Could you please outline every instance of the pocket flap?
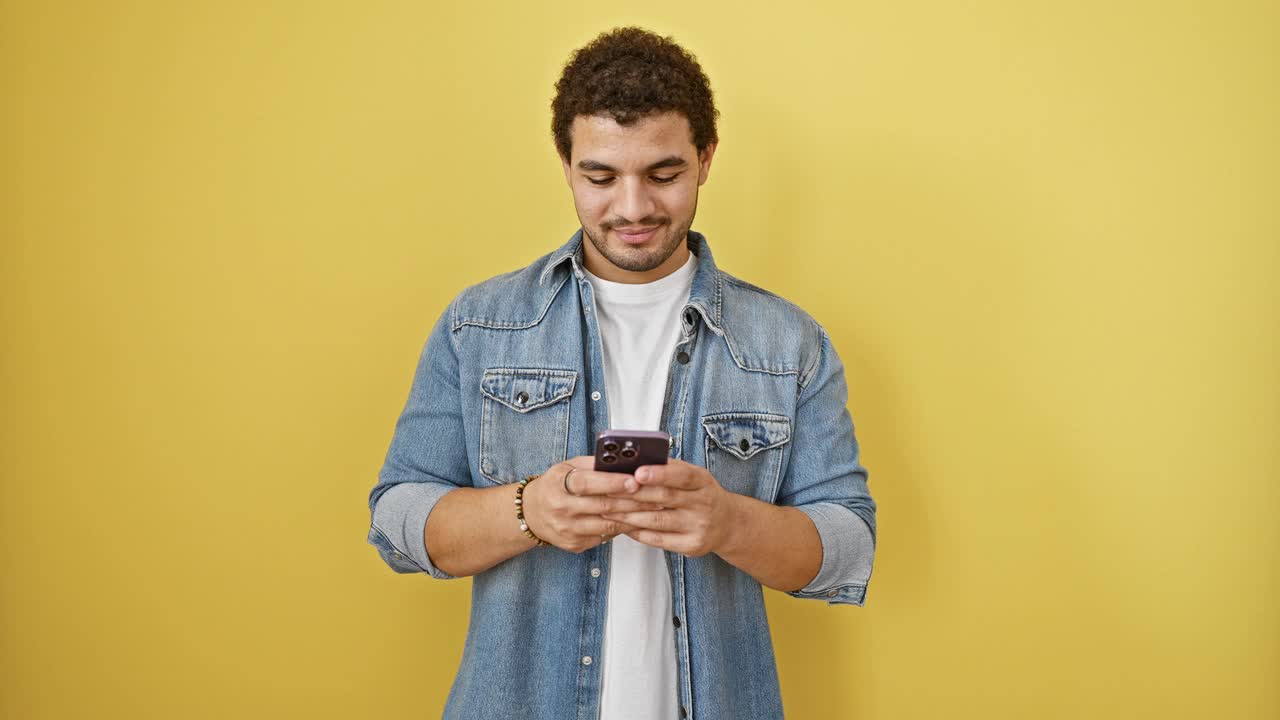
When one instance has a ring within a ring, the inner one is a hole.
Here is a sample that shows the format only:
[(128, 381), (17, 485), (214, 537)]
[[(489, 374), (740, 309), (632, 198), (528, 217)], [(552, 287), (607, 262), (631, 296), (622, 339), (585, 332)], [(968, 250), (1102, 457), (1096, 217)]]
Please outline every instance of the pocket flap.
[(702, 423), (709, 437), (721, 449), (741, 459), (748, 459), (760, 451), (780, 446), (790, 440), (791, 423), (789, 417), (774, 414), (741, 412), (737, 413), (721, 413), (702, 417)]
[(568, 370), (501, 368), (485, 370), (481, 382), (481, 390), (483, 394), (512, 409), (523, 413), (558, 402), (572, 395), (576, 382), (577, 372)]

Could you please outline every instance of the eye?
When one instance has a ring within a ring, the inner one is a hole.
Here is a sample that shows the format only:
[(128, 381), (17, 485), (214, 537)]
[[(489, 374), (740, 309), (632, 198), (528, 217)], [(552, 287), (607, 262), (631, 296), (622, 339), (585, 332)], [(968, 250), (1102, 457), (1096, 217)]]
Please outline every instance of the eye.
[(606, 178), (601, 180), (597, 180), (589, 177), (585, 178), (594, 185), (601, 186), (609, 184), (614, 178)]
[(652, 179), (656, 182), (662, 184), (669, 184), (673, 182), (678, 178), (680, 174), (678, 173), (671, 176), (663, 177), (653, 176)]

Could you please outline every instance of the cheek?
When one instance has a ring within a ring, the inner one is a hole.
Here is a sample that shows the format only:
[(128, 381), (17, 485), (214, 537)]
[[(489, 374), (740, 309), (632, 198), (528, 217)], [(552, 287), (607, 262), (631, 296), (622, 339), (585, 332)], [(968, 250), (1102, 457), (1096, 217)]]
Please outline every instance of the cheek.
[(674, 192), (664, 199), (664, 201), (669, 211), (675, 214), (682, 214), (686, 213), (693, 208), (696, 200), (696, 193), (694, 187), (681, 187), (678, 192)]
[(608, 214), (609, 202), (607, 194), (601, 193), (588, 193), (578, 197), (578, 206), (579, 212), (582, 216), (599, 220), (604, 218)]

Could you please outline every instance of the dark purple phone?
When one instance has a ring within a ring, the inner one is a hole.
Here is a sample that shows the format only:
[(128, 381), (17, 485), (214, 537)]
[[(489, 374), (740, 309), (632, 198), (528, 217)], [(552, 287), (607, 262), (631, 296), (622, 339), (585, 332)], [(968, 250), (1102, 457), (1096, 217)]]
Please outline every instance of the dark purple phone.
[(669, 456), (671, 441), (669, 434), (663, 431), (609, 429), (597, 433), (595, 448), (595, 470), (600, 471), (631, 473), (643, 465), (666, 464)]

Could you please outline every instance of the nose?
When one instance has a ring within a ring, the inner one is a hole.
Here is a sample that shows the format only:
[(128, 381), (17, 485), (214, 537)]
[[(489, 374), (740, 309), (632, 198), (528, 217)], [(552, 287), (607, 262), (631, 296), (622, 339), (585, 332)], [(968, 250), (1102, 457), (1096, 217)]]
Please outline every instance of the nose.
[(639, 223), (652, 215), (656, 209), (656, 205), (643, 179), (632, 178), (621, 184), (621, 195), (618, 200), (614, 211), (629, 223)]

